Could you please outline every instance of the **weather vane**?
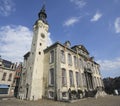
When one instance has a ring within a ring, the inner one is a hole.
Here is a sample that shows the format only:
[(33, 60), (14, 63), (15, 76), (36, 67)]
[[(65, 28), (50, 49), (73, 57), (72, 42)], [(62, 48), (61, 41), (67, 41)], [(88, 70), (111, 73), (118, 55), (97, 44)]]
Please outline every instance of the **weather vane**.
[(46, 1), (44, 0), (42, 0), (44, 6), (46, 3)]

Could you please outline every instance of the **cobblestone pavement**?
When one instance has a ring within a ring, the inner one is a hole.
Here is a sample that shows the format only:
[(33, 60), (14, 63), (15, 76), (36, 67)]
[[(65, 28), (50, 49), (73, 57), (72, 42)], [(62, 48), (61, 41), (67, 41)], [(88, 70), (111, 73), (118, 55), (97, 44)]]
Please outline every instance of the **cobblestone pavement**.
[(82, 99), (73, 103), (57, 102), (58, 101), (47, 100), (31, 101), (24, 101), (16, 99), (15, 98), (10, 100), (0, 100), (0, 106), (120, 106), (120, 96), (106, 96), (104, 97), (100, 97), (96, 99), (94, 98), (90, 98)]

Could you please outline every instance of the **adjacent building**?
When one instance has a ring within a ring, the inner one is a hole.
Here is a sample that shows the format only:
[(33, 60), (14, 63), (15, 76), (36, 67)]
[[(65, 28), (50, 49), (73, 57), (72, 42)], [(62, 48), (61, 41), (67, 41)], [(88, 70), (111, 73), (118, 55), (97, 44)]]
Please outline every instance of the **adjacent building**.
[(14, 79), (13, 83), (14, 89), (15, 87), (14, 92), (14, 96), (17, 97), (18, 97), (19, 90), (20, 78), (22, 71), (22, 62), (20, 63), (16, 66)]
[(95, 94), (95, 91), (99, 88), (103, 88), (103, 83), (100, 72), (99, 67), (100, 69), (100, 65), (94, 61), (94, 58), (90, 56), (88, 50), (83, 46), (85, 45), (76, 45), (71, 47), (70, 41), (66, 41), (63, 45), (59, 42), (57, 42), (52, 45), (48, 47), (47, 45), (48, 39), (48, 32), (49, 26), (47, 20), (47, 15), (45, 10), (45, 6), (43, 6), (38, 15), (38, 19), (35, 23), (33, 27), (33, 31), (34, 33), (30, 52), (26, 53), (24, 56), (24, 60), (21, 77), (19, 89), (19, 98), (23, 99), (32, 100), (36, 100), (44, 98), (46, 98), (58, 100), (68, 100), (80, 98), (87, 96), (90, 96), (91, 94)]
[(14, 94), (14, 90), (13, 83), (15, 72), (15, 67), (16, 65), (10, 61), (2, 59), (1, 57), (0, 59), (0, 96), (13, 96)]

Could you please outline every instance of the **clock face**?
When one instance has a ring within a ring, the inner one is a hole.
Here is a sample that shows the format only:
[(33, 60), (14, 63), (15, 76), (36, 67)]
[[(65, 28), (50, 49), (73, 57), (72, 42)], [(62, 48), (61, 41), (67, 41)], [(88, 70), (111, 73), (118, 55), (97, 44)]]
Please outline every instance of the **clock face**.
[(42, 32), (41, 36), (44, 40), (45, 36)]

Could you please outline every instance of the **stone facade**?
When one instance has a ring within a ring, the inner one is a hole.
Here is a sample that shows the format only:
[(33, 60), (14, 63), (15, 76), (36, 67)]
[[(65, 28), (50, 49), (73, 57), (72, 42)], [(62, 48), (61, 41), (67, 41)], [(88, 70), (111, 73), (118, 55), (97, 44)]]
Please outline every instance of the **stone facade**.
[(13, 96), (14, 94), (14, 88), (13, 83), (15, 72), (15, 66), (17, 66), (13, 63), (9, 61), (5, 60), (1, 58), (0, 59), (0, 96)]
[(34, 33), (31, 47), (31, 51), (24, 55), (24, 60), (22, 72), (21, 77), (19, 93), (19, 98), (24, 99), (32, 100), (36, 100), (44, 98), (46, 98), (58, 100), (69, 100), (83, 97), (92, 95), (99, 87), (103, 88), (103, 84), (99, 68), (99, 64), (95, 62), (93, 57), (90, 57), (89, 53), (86, 48), (82, 45), (76, 45), (72, 47), (69, 41), (67, 41), (63, 44), (57, 42), (52, 45), (48, 47), (47, 48), (48, 36), (48, 30), (49, 26), (46, 20), (47, 16), (45, 12), (45, 8), (44, 5), (39, 14), (38, 13), (39, 18), (34, 25), (33, 29)]
[(14, 91), (14, 96), (17, 97), (18, 95), (19, 86), (21, 73), (22, 73), (22, 63), (19, 63), (16, 67), (15, 71), (15, 75), (13, 84), (15, 88)]

